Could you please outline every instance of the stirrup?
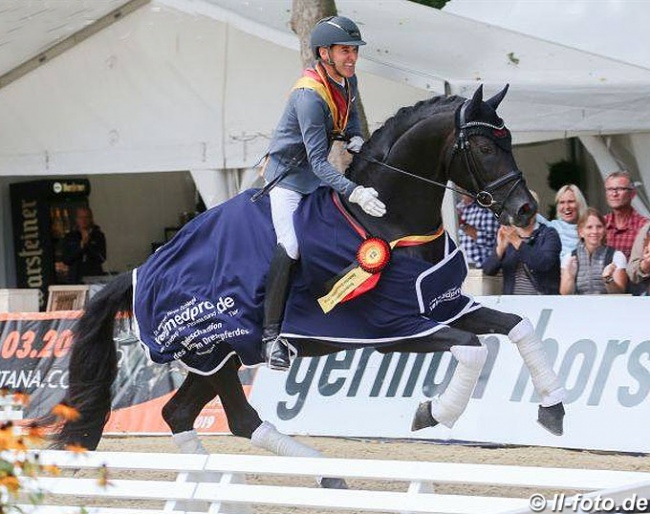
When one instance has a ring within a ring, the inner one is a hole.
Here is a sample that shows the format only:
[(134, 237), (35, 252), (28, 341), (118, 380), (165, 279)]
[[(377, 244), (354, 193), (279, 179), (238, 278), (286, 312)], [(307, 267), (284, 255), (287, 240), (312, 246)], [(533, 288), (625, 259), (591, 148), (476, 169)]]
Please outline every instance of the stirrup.
[(291, 365), (291, 361), (287, 341), (281, 337), (277, 337), (267, 341), (263, 341), (264, 353), (265, 359), (268, 367), (273, 370), (287, 371)]

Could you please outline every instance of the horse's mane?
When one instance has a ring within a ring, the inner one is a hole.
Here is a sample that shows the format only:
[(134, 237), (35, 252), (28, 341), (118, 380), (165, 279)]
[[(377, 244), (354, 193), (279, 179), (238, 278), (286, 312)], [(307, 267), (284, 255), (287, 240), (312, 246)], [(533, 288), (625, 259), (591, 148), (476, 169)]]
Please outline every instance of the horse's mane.
[[(447, 96), (441, 95), (420, 101), (413, 105), (400, 108), (395, 115), (385, 121), (383, 125), (373, 132), (370, 138), (362, 147), (362, 151), (365, 156), (380, 160), (384, 159), (397, 139), (415, 124), (424, 119), (439, 113), (454, 110), (464, 99), (457, 96)], [(346, 176), (355, 171), (359, 171), (367, 165), (367, 161), (356, 157), (346, 171)]]

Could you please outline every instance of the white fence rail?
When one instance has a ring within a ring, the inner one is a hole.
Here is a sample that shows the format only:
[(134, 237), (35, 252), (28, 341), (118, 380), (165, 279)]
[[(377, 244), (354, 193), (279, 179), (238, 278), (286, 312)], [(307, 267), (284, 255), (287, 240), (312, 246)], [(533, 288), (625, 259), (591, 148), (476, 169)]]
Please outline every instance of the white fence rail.
[[(40, 476), (34, 485), (47, 493), (44, 505), (23, 507), (28, 514), (70, 514), (85, 505), (87, 514), (222, 513), (252, 512), (252, 505), (363, 512), (470, 514), (521, 514), (531, 512), (528, 498), (537, 491), (572, 491), (563, 499), (566, 512), (583, 512), (569, 509), (573, 493), (578, 492), (583, 503), (589, 498), (613, 498), (618, 505), (628, 498), (650, 498), (650, 473), (619, 471), (471, 464), (348, 459), (306, 458), (214, 454), (208, 455), (108, 452), (77, 453), (53, 451), (39, 453), (41, 463), (58, 465), (63, 471), (60, 477)], [(362, 479), (364, 486), (345, 490), (318, 488), (315, 479), (312, 486), (271, 484), (275, 477), (317, 477), (341, 477), (348, 480)], [(468, 494), (437, 494), (436, 487), (448, 484), (490, 486), (490, 496), (475, 496)], [(107, 467), (108, 484), (101, 484), (86, 471), (103, 467)], [(498, 488), (524, 488), (520, 497), (501, 496)], [(403, 490), (385, 490), (388, 482), (403, 483)], [(115, 500), (133, 500), (126, 509)], [(553, 508), (552, 499), (548, 498), (547, 513)], [(119, 475), (118, 470), (128, 470), (126, 477)], [(70, 476), (72, 470), (76, 470), (76, 476)], [(252, 474), (256, 483), (250, 483)]]

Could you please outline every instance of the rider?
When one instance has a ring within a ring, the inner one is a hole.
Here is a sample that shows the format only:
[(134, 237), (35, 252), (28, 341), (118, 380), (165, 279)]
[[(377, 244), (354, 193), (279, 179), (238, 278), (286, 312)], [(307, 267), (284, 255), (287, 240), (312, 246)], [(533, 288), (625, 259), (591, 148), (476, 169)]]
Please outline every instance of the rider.
[(268, 365), (273, 369), (287, 370), (290, 365), (287, 341), (279, 336), (293, 265), (299, 257), (299, 248), (293, 221), (293, 215), (302, 197), (313, 192), (324, 183), (348, 198), (350, 202), (356, 203), (369, 215), (380, 217), (386, 213), (385, 205), (380, 201), (376, 190), (358, 185), (348, 179), (327, 161), (334, 138), (348, 140), (347, 150), (358, 153), (363, 143), (359, 118), (356, 106), (357, 84), (355, 69), (359, 47), (366, 44), (362, 39), (357, 25), (346, 17), (332, 16), (320, 20), (312, 30), (310, 45), (315, 57), (314, 67), (306, 69), (294, 86), (282, 116), (274, 133), (264, 168), (264, 178), (270, 188), (271, 214), (278, 244), (274, 253), (267, 276), (264, 310), (263, 353)]

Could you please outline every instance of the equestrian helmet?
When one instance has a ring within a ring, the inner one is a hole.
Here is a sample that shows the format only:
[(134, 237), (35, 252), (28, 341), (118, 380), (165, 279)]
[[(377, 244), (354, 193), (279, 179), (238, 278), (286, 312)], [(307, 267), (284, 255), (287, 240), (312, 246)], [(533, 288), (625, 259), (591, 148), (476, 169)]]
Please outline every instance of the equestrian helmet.
[(310, 44), (316, 60), (319, 58), (318, 48), (322, 47), (329, 47), (335, 44), (355, 46), (365, 45), (367, 43), (361, 39), (361, 35), (358, 26), (348, 18), (341, 16), (329, 16), (318, 21), (311, 33), (311, 40)]

